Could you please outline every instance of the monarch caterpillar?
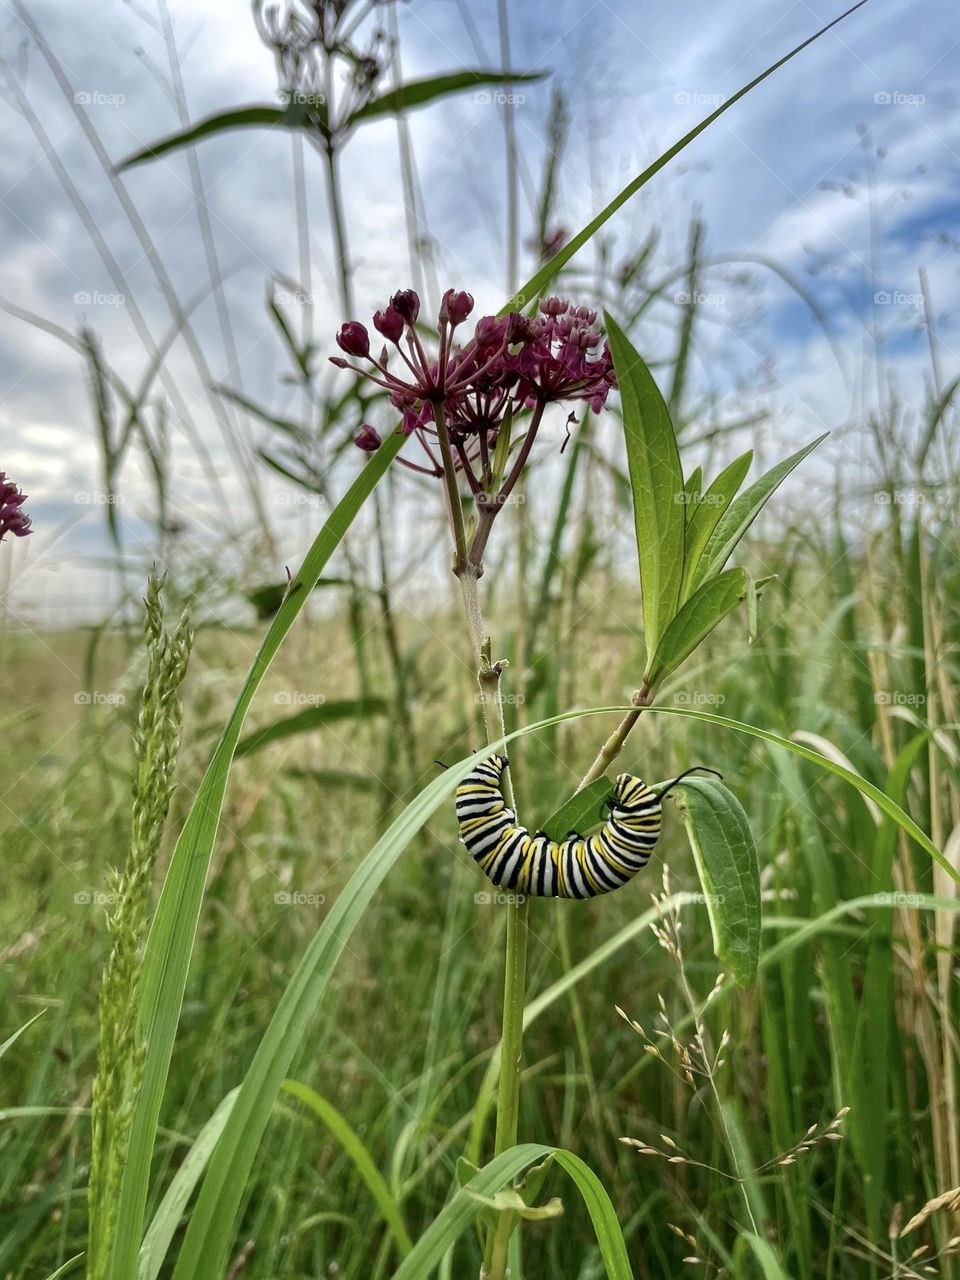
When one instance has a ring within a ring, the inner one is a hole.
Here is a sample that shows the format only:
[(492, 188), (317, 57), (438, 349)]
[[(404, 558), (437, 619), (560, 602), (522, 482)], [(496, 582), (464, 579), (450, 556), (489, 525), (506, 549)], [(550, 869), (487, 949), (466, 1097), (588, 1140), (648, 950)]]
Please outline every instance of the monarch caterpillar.
[(647, 862), (660, 834), (662, 822), (661, 801), (669, 790), (694, 770), (687, 770), (657, 793), (636, 776), (619, 774), (613, 795), (606, 802), (611, 813), (600, 832), (588, 837), (572, 831), (559, 844), (540, 830), (534, 836), (516, 822), (515, 814), (505, 803), (500, 792), (500, 778), (508, 760), (495, 754), (479, 765), (456, 787), (456, 814), (462, 843), (493, 884), (529, 896), (585, 899), (616, 890), (628, 882)]

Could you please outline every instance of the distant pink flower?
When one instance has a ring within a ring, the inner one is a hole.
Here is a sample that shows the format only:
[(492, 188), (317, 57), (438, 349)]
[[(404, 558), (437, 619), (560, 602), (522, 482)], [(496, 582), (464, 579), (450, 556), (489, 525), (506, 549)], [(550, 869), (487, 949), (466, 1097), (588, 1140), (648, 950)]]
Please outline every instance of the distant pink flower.
[(0, 542), (6, 533), (10, 533), (17, 537), (24, 537), (32, 533), (31, 518), (21, 509), (27, 495), (21, 493), (17, 485), (7, 479), (4, 472), (0, 472)]

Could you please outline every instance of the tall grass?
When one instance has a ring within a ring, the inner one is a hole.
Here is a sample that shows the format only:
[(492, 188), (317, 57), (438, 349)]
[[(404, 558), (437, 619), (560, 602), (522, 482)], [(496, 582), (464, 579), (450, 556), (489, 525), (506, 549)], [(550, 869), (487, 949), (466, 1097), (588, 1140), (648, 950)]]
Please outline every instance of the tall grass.
[[(359, 421), (386, 408), (354, 387), (330, 397), (316, 385), (309, 316), (298, 329), (272, 304), (308, 410), (298, 422), (252, 402), (241, 384), (209, 391), (272, 429), (262, 462), (308, 491), (342, 497), (295, 574), (255, 596), (268, 627), (201, 629), (186, 696), (187, 734), (172, 800), (170, 852), (139, 975), (130, 969), (145, 927), (144, 881), (156, 855), (173, 760), (141, 777), (154, 819), (135, 859), (137, 889), (111, 917), (120, 960), (109, 961), (98, 903), (108, 865), (122, 863), (130, 817), (124, 781), (140, 655), (113, 632), (87, 648), (86, 688), (129, 690), (129, 701), (94, 699), (67, 731), (81, 749), (72, 763), (42, 755), (65, 716), (85, 636), (3, 636), (10, 686), (4, 732), (25, 766), (4, 840), (9, 876), (0, 980), (10, 1017), (0, 1118), (0, 1274), (45, 1277), (72, 1265), (119, 1280), (224, 1276), (656, 1276), (681, 1273), (828, 1279), (956, 1273), (949, 1192), (958, 1186), (955, 925), (959, 810), (955, 655), (957, 633), (954, 386), (937, 366), (919, 450), (890, 407), (876, 427), (880, 476), (870, 525), (853, 531), (843, 494), (825, 523), (782, 515), (724, 564), (763, 504), (806, 451), (743, 489), (750, 458), (684, 472), (678, 438), (723, 439), (689, 403), (698, 314), (683, 311), (670, 364), (655, 380), (616, 318), (636, 322), (676, 277), (696, 290), (708, 263), (694, 222), (687, 262), (656, 280), (643, 253), (620, 278), (600, 270), (622, 410), (584, 417), (564, 455), (559, 487), (525, 481), (526, 503), (491, 529), (483, 578), (469, 548), (483, 519), (446, 469), (461, 600), (397, 598), (389, 530), (401, 436), (391, 435), (347, 489), (342, 460)], [(658, 857), (671, 872), (650, 908), (640, 883), (605, 900), (496, 906), (455, 842), (449, 799), (459, 776), (508, 735), (520, 811), (536, 826), (617, 765), (661, 779), (702, 760), (721, 765), (728, 791), (692, 787), (670, 811)], [(336, 124), (334, 94), (310, 135), (325, 161), (342, 300), (351, 300), (350, 251), (339, 205), (337, 154), (366, 114), (403, 113), (452, 85), (372, 85)], [(142, 425), (143, 395), (124, 393), (92, 335), (83, 334), (109, 486), (119, 485), (126, 438)], [(526, 306), (559, 277), (578, 288), (576, 252), (673, 157), (784, 58), (639, 175), (519, 291)], [(337, 552), (347, 601), (318, 627), (290, 633)], [(324, 662), (338, 695), (279, 717)], [(501, 7), (501, 83), (513, 82), (506, 5)], [(547, 166), (537, 235), (545, 243), (555, 176)], [(153, 586), (151, 690), (163, 646)], [(219, 299), (219, 266), (201, 215), (212, 289)], [(507, 276), (513, 291), (517, 217), (512, 198)], [(185, 332), (189, 308), (170, 298), (175, 332)], [(129, 407), (124, 433), (112, 422), (112, 395)], [(327, 41), (319, 56), (326, 73), (343, 49)]]

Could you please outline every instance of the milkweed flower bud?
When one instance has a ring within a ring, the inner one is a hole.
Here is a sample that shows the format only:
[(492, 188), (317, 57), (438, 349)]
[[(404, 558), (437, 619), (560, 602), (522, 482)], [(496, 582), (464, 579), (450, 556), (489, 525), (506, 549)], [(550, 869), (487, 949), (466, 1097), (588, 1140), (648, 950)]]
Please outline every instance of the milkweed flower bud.
[(8, 532), (17, 537), (24, 537), (33, 532), (31, 528), (31, 517), (21, 509), (27, 495), (21, 493), (17, 485), (7, 479), (4, 472), (0, 472), (0, 542)]
[(443, 296), (439, 315), (441, 321), (448, 321), (455, 326), (461, 323), (473, 312), (474, 300), (471, 294), (464, 291), (457, 292), (453, 289), (448, 289)]
[(391, 304), (384, 309), (376, 312), (373, 317), (373, 325), (381, 335), (389, 341), (395, 343), (399, 341), (404, 329), (404, 320), (401, 314)]
[(420, 307), (419, 295), (411, 289), (395, 292), (389, 303), (407, 324), (414, 325), (419, 315)]
[(355, 321), (349, 321), (344, 323), (338, 331), (336, 340), (341, 349), (351, 356), (364, 358), (369, 354), (370, 347), (368, 331), (364, 325)]
[(377, 450), (382, 443), (382, 438), (373, 426), (369, 424), (363, 424), (354, 438), (355, 445), (364, 451), (373, 452)]

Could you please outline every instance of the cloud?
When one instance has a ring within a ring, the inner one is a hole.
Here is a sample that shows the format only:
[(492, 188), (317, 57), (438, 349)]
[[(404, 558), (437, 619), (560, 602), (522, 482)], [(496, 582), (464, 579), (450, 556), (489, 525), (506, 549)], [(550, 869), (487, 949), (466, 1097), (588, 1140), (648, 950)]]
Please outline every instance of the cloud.
[[(683, 263), (691, 213), (701, 212), (711, 254), (766, 254), (799, 277), (829, 314), (851, 370), (864, 357), (863, 323), (873, 318), (871, 269), (887, 291), (911, 292), (919, 265), (926, 265), (947, 357), (958, 351), (956, 256), (936, 233), (957, 222), (948, 182), (960, 155), (960, 130), (945, 52), (954, 40), (952, 5), (933, 0), (919, 24), (900, 0), (874, 0), (722, 118), (604, 231), (614, 261), (636, 250), (654, 226), (661, 230), (660, 270)], [(87, 95), (83, 106), (114, 161), (176, 128), (163, 30), (124, 5), (90, 16), (62, 0), (41, 0), (30, 9), (71, 81), (66, 98), (30, 40), (8, 64), (117, 263), (109, 272), (25, 118), (8, 102), (0, 167), (0, 296), (73, 332), (86, 323), (96, 331), (108, 363), (131, 389), (144, 377), (150, 361), (128, 301), (134, 301), (155, 345), (171, 333), (172, 318), (156, 275), (72, 111), (71, 93)], [(628, 0), (560, 0), (552, 5), (509, 5), (514, 67), (551, 69), (552, 83), (527, 86), (516, 108), (522, 236), (534, 225), (552, 84), (568, 95), (572, 130), (559, 172), (556, 221), (574, 229), (714, 105), (837, 11), (827, 0), (789, 6), (766, 0), (738, 18), (707, 0), (640, 9)], [(291, 364), (263, 299), (271, 277), (302, 281), (289, 135), (246, 130), (211, 140), (197, 149), (244, 391), (282, 413), (303, 411), (303, 395), (287, 380)], [(438, 284), (469, 286), (483, 308), (499, 307), (504, 295), (505, 168), (501, 109), (467, 95), (410, 116), (410, 129)], [(822, 332), (788, 286), (752, 267), (756, 281), (741, 295), (728, 267), (716, 275), (728, 301), (704, 312), (694, 393), (733, 398), (757, 371), (774, 370), (769, 402), (783, 436), (870, 407), (849, 398)], [(83, 360), (54, 337), (2, 315), (2, 464), (44, 504), (97, 483), (100, 465)], [(359, 315), (411, 278), (403, 184), (393, 120), (359, 130), (341, 165)], [(172, 345), (166, 368), (188, 417), (175, 410), (168, 421), (177, 497), (198, 533), (221, 524), (223, 513), (209, 493), (208, 470), (216, 472), (227, 509), (242, 512), (248, 499), (236, 464), (238, 432), (251, 445), (268, 441), (266, 429), (214, 408), (211, 394), (181, 335)], [(132, 170), (125, 183), (180, 298), (196, 302), (190, 319), (213, 379), (237, 383), (213, 295), (185, 154)], [(213, 0), (173, 0), (171, 14), (192, 119), (237, 103), (277, 100), (273, 66), (248, 17)], [(494, 8), (419, 2), (399, 8), (404, 73), (409, 79), (460, 65), (495, 65), (501, 60)], [(314, 338), (321, 359), (341, 318), (322, 165), (307, 151), (307, 198)], [(881, 320), (891, 334), (888, 366), (915, 398), (922, 394), (923, 350), (910, 309), (886, 309)], [(881, 229), (881, 262), (873, 263), (859, 124), (884, 154), (871, 181)], [(264, 473), (261, 483), (280, 526), (280, 555), (294, 559), (311, 529), (272, 500), (283, 482)], [(668, 301), (641, 331), (644, 349), (657, 358), (670, 353), (675, 306)], [(152, 483), (142, 455), (132, 454), (125, 475), (134, 512), (152, 510)], [(11, 55), (24, 32), (9, 22), (3, 38)], [(296, 328), (304, 312), (293, 302), (287, 309)], [(853, 187), (854, 199), (822, 183)], [(741, 306), (759, 323), (744, 327)], [(29, 574), (16, 588), (29, 596)]]

